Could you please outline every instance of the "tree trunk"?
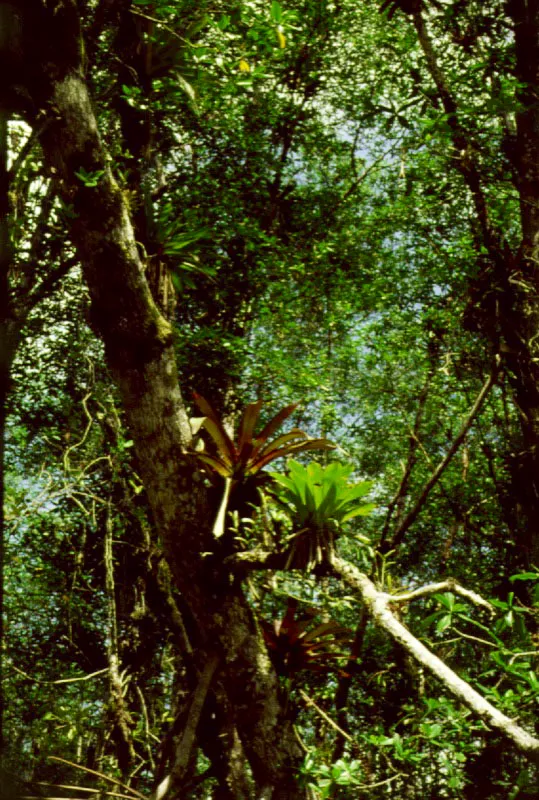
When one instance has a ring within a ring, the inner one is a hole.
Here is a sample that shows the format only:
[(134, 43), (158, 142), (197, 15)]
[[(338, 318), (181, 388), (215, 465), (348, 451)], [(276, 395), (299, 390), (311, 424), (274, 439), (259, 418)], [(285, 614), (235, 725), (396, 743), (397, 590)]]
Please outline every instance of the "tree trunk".
[[(34, 108), (47, 115), (47, 123), (40, 135), (47, 165), (64, 200), (74, 211), (70, 235), (77, 249), (92, 299), (92, 324), (103, 338), (108, 363), (119, 388), (155, 523), (176, 581), (191, 614), (189, 629), (195, 632), (194, 651), (199, 673), (212, 658), (219, 657), (218, 679), (222, 682), (235, 716), (235, 722), (260, 795), (285, 800), (302, 797), (295, 778), (302, 755), (290, 722), (286, 720), (279, 702), (277, 677), (268, 658), (260, 629), (240, 587), (233, 582), (221, 562), (211, 531), (213, 512), (207, 507), (204, 485), (185, 452), (191, 437), (188, 418), (178, 384), (171, 326), (160, 312), (150, 292), (124, 198), (111, 173), (100, 139), (83, 72), (83, 48), (76, 5), (72, 0), (56, 3), (53, 14), (35, 1), (34, 13), (41, 17), (39, 37), (32, 39), (32, 23), (22, 19), (25, 43), (32, 41), (33, 51), (26, 57), (38, 66), (25, 85)], [(88, 186), (75, 173), (99, 175), (97, 186)]]
[(451, 160), (466, 183), (475, 207), (478, 259), (482, 266), (479, 277), (471, 282), (471, 308), (468, 318), (469, 327), (480, 332), (489, 342), (494, 353), (502, 357), (520, 418), (521, 438), (512, 457), (512, 493), (516, 528), (513, 532), (520, 552), (519, 563), (508, 566), (512, 570), (539, 564), (539, 283), (538, 275), (539, 237), (539, 109), (537, 105), (539, 86), (539, 0), (509, 0), (506, 7), (514, 25), (516, 60), (515, 76), (522, 87), (519, 98), (519, 110), (515, 113), (517, 132), (512, 160), (517, 176), (516, 185), (520, 198), (522, 241), (516, 252), (511, 249), (504, 230), (499, 228), (492, 220), (481, 164), (477, 158), (474, 143), (462, 121), (461, 109), (438, 62), (434, 43), (429, 34), (426, 20), (420, 9), (414, 13), (413, 20), (426, 63), (447, 117), (453, 145), (459, 157)]
[(539, 0), (512, 0), (508, 5), (514, 23), (516, 51), (516, 75), (523, 87), (520, 95), (521, 109), (516, 116), (517, 133), (515, 163), (518, 176), (522, 232), (522, 242), (507, 280), (514, 289), (515, 301), (513, 311), (501, 320), (506, 330), (506, 337), (513, 336), (507, 359), (516, 402), (520, 415), (523, 439), (521, 452), (517, 453), (514, 460), (514, 483), (522, 517), (520, 527), (521, 543), (528, 566), (539, 565), (539, 109), (536, 101), (539, 87)]

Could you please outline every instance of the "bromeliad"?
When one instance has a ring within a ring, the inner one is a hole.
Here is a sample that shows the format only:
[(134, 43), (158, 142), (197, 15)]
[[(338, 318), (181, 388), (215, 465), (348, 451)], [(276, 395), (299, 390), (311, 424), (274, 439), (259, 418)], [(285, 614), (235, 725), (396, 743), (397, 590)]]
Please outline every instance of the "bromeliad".
[[(291, 459), (287, 462), (288, 474), (270, 473), (274, 483), (270, 493), (290, 516), (294, 531), (288, 539), (286, 568), (310, 568), (323, 562), (333, 547), (335, 538), (341, 533), (343, 524), (356, 517), (368, 515), (374, 508), (374, 504), (361, 502), (373, 486), (367, 481), (352, 484), (348, 482), (354, 467), (334, 462), (326, 466), (313, 462), (305, 466)], [(367, 543), (366, 537), (357, 537)]]
[(282, 409), (256, 434), (255, 429), (262, 406), (262, 400), (247, 405), (241, 419), (236, 438), (228, 433), (225, 425), (208, 401), (196, 392), (193, 399), (204, 416), (201, 421), (201, 428), (207, 432), (213, 446), (213, 452), (193, 450), (192, 454), (213, 478), (220, 476), (224, 481), (223, 495), (213, 529), (214, 536), (220, 538), (225, 531), (227, 511), (231, 510), (231, 494), (236, 494), (234, 508), (246, 509), (249, 503), (256, 504), (257, 489), (272, 478), (264, 470), (269, 463), (279, 458), (310, 450), (331, 450), (335, 446), (325, 438), (311, 438), (302, 430), (295, 428), (275, 438), (271, 438), (296, 409), (298, 404), (291, 404)]

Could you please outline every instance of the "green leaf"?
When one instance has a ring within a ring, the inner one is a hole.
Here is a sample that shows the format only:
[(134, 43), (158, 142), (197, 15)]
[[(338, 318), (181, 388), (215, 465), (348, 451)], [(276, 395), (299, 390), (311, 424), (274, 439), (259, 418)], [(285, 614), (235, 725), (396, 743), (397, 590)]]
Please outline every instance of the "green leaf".
[(508, 579), (512, 582), (519, 580), (539, 580), (539, 572), (526, 572), (513, 575)]
[(366, 516), (372, 513), (372, 512), (376, 507), (376, 503), (369, 503), (364, 505), (363, 505), (356, 509), (346, 513), (342, 518), (342, 522), (346, 522), (358, 516)]
[(436, 632), (441, 633), (451, 626), (452, 618), (451, 614), (444, 614), (439, 620), (436, 625)]
[(280, 3), (276, 0), (272, 0), (270, 8), (270, 15), (273, 22), (277, 24), (282, 21), (282, 7)]

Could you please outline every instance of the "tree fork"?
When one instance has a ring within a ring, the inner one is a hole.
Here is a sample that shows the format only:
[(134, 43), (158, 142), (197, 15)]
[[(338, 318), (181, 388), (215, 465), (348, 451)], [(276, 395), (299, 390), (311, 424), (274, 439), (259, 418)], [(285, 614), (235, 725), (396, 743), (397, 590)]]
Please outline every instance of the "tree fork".
[[(78, 14), (73, 0), (57, 3), (53, 13), (35, 1), (42, 13), (40, 37), (28, 59), (39, 64), (39, 73), (29, 77), (26, 88), (41, 121), (44, 115), (49, 123), (39, 132), (46, 163), (63, 199), (74, 210), (70, 234), (78, 252), (91, 296), (93, 325), (103, 339), (108, 363), (120, 390), (129, 426), (134, 438), (142, 476), (158, 530), (162, 538), (175, 581), (186, 600), (200, 637), (201, 651), (207, 641), (216, 647), (227, 695), (235, 708), (238, 730), (261, 796), (292, 800), (304, 796), (295, 781), (302, 755), (291, 725), (285, 718), (278, 699), (278, 682), (255, 619), (240, 589), (230, 585), (225, 567), (201, 556), (212, 548), (211, 515), (205, 507), (205, 489), (184, 452), (191, 438), (187, 413), (179, 390), (171, 327), (159, 311), (151, 295), (124, 198), (111, 173), (100, 139), (83, 73), (83, 48)], [(76, 174), (98, 175), (97, 185), (88, 186)]]

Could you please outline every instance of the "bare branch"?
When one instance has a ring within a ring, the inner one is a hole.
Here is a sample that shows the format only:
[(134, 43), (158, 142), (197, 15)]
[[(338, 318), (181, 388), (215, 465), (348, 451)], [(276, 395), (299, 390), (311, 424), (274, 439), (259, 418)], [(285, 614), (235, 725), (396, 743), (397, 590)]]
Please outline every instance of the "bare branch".
[(474, 404), (446, 455), (434, 470), (424, 487), (417, 501), (395, 532), (388, 547), (384, 548), (384, 552), (394, 549), (401, 543), (407, 531), (417, 518), (427, 499), (432, 489), (436, 485), (462, 443), (482, 407), (485, 400), (496, 381), (500, 367), (500, 359), (497, 355), (494, 366), (489, 376), (483, 385), (476, 399)]
[(119, 786), (128, 792), (131, 797), (138, 798), (141, 800), (146, 800), (145, 796), (137, 790), (120, 781), (105, 774), (81, 765), (63, 758), (56, 756), (49, 756), (47, 760), (59, 762), (100, 778), (113, 784)]
[(515, 745), (518, 750), (534, 763), (539, 764), (539, 740), (514, 721), (498, 710), (441, 660), (429, 650), (401, 623), (397, 620), (390, 608), (391, 596), (377, 590), (369, 578), (350, 563), (332, 554), (331, 563), (335, 574), (358, 592), (375, 623), (388, 633), (410, 655), (444, 685), (447, 690), (476, 714), (490, 726), (498, 731)]
[(445, 591), (450, 591), (462, 597), (475, 605), (487, 609), (491, 615), (495, 613), (493, 606), (487, 601), (474, 591), (466, 589), (458, 584), (452, 577), (440, 582), (426, 585), (417, 589), (395, 595), (386, 595), (391, 604), (398, 603), (407, 603), (418, 598)]
[(50, 681), (42, 680), (31, 675), (11, 663), (9, 666), (17, 673), (21, 675), (26, 679), (38, 684), (49, 685), (55, 685), (71, 683), (90, 680), (96, 677), (101, 676), (108, 672), (108, 667), (82, 676), (60, 679)]

